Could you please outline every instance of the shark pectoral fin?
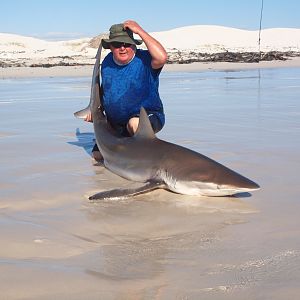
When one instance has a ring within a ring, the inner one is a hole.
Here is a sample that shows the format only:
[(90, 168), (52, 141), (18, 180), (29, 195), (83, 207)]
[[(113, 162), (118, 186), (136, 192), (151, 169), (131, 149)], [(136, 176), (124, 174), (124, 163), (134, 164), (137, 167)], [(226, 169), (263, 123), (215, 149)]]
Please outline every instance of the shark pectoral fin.
[(86, 108), (81, 110), (74, 113), (74, 116), (77, 118), (83, 119), (87, 117), (87, 115), (91, 113), (90, 106), (86, 107)]
[(89, 200), (98, 200), (111, 199), (126, 198), (131, 197), (145, 193), (161, 188), (165, 188), (165, 184), (161, 182), (157, 182), (151, 181), (142, 186), (137, 188), (125, 189), (117, 189), (101, 192), (89, 197)]

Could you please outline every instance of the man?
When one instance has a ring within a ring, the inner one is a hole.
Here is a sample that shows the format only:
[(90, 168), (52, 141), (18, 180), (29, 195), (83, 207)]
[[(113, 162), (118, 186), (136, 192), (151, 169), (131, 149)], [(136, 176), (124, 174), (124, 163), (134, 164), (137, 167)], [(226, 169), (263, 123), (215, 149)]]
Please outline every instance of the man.
[[(103, 48), (112, 50), (102, 62), (101, 71), (103, 98), (103, 108), (110, 124), (121, 136), (132, 136), (137, 131), (139, 120), (139, 113), (141, 106), (145, 107), (154, 131), (157, 132), (161, 130), (165, 123), (165, 119), (162, 102), (160, 98), (158, 89), (159, 85), (159, 75), (163, 67), (167, 60), (167, 54), (163, 46), (155, 39), (151, 36), (135, 21), (129, 20), (121, 24), (111, 25), (109, 39), (102, 39)], [(97, 160), (101, 160), (102, 156), (96, 144), (92, 151), (93, 157)], [(144, 42), (148, 50), (143, 50), (137, 49), (136, 45), (142, 44)], [(139, 35), (142, 40), (135, 40), (132, 33)], [(84, 120), (92, 122), (91, 114)]]

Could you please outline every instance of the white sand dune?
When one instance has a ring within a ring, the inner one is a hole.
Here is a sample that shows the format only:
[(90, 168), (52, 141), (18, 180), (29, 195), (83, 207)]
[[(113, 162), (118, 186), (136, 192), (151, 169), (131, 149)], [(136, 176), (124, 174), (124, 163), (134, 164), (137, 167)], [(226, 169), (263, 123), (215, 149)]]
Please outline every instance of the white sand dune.
[(65, 56), (88, 55), (93, 55), (93, 53), (88, 53), (86, 48), (91, 38), (85, 38), (77, 40), (69, 41), (47, 41), (35, 38), (23, 36), (12, 34), (0, 33), (0, 58), (42, 58), (58, 56)]
[[(207, 25), (197, 25), (173, 29), (173, 30), (152, 33), (152, 35), (160, 41), (169, 51), (175, 50), (181, 50), (212, 53), (228, 51), (239, 52), (258, 51), (258, 42), (259, 32), (219, 26)], [(94, 57), (96, 50), (90, 46), (91, 37), (68, 41), (46, 41), (35, 38), (22, 36), (14, 34), (0, 33), (0, 59), (33, 59), (64, 56), (74, 57), (79, 56), (89, 58)], [(261, 51), (295, 51), (300, 52), (300, 29), (286, 28), (275, 28), (262, 30), (261, 35)]]
[[(198, 26), (189, 26), (175, 29), (168, 31), (152, 33), (163, 44), (168, 48), (191, 49), (201, 52), (210, 52), (210, 53), (226, 51), (258, 51), (259, 31), (251, 31), (219, 26), (196, 25)], [(261, 51), (300, 51), (300, 29), (286, 28), (274, 28), (272, 29), (266, 29), (261, 31)]]

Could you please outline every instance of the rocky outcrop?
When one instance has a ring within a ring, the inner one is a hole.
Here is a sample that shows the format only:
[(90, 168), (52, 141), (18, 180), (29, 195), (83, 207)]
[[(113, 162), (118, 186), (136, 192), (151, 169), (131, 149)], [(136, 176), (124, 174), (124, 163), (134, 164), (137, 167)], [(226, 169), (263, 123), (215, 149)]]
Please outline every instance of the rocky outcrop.
[[(243, 52), (239, 53), (233, 52), (211, 53), (199, 53), (192, 51), (181, 51), (172, 49), (174, 50), (168, 52), (168, 64), (188, 64), (196, 62), (223, 62), (256, 63), (260, 61), (286, 60), (292, 57), (300, 56), (300, 52), (278, 52), (274, 51), (268, 52)], [(31, 59), (27, 58), (21, 59), (10, 59), (0, 60), (0, 67), (4, 68), (9, 67), (43, 67), (47, 68), (57, 66), (73, 66), (94, 65), (94, 57), (78, 56), (58, 56), (56, 57), (52, 57), (36, 59)], [(100, 42), (100, 39), (93, 41), (95, 47)]]
[(178, 51), (180, 50), (174, 51), (174, 48), (173, 51), (168, 53), (168, 63), (171, 64), (177, 63), (180, 64), (187, 64), (195, 62), (238, 62), (253, 63), (261, 61), (286, 60), (290, 57), (300, 56), (300, 52), (279, 52), (275, 51), (265, 52), (227, 52), (229, 51), (218, 53), (212, 53), (190, 52)]
[(9, 67), (43, 67), (48, 68), (56, 66), (76, 66), (93, 65), (94, 63), (94, 58), (87, 57), (81, 56), (56, 56), (58, 57), (53, 57), (34, 59), (25, 58), (21, 59), (10, 59), (0, 60), (0, 67), (4, 68)]

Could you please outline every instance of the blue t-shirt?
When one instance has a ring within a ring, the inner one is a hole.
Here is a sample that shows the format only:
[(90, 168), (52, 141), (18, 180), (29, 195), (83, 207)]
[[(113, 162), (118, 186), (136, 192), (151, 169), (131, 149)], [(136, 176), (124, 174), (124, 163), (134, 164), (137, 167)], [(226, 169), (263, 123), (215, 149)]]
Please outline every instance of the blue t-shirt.
[(162, 102), (160, 98), (158, 90), (159, 86), (159, 76), (161, 69), (153, 69), (151, 65), (151, 56), (149, 51), (137, 49), (135, 56), (129, 64), (122, 66), (117, 65), (113, 59), (113, 54), (109, 53), (102, 62), (101, 71), (103, 91), (103, 106), (109, 122), (113, 125), (125, 125), (130, 118), (139, 114), (141, 106), (145, 108), (148, 114), (152, 113), (158, 116), (163, 126), (165, 122), (165, 120)]

